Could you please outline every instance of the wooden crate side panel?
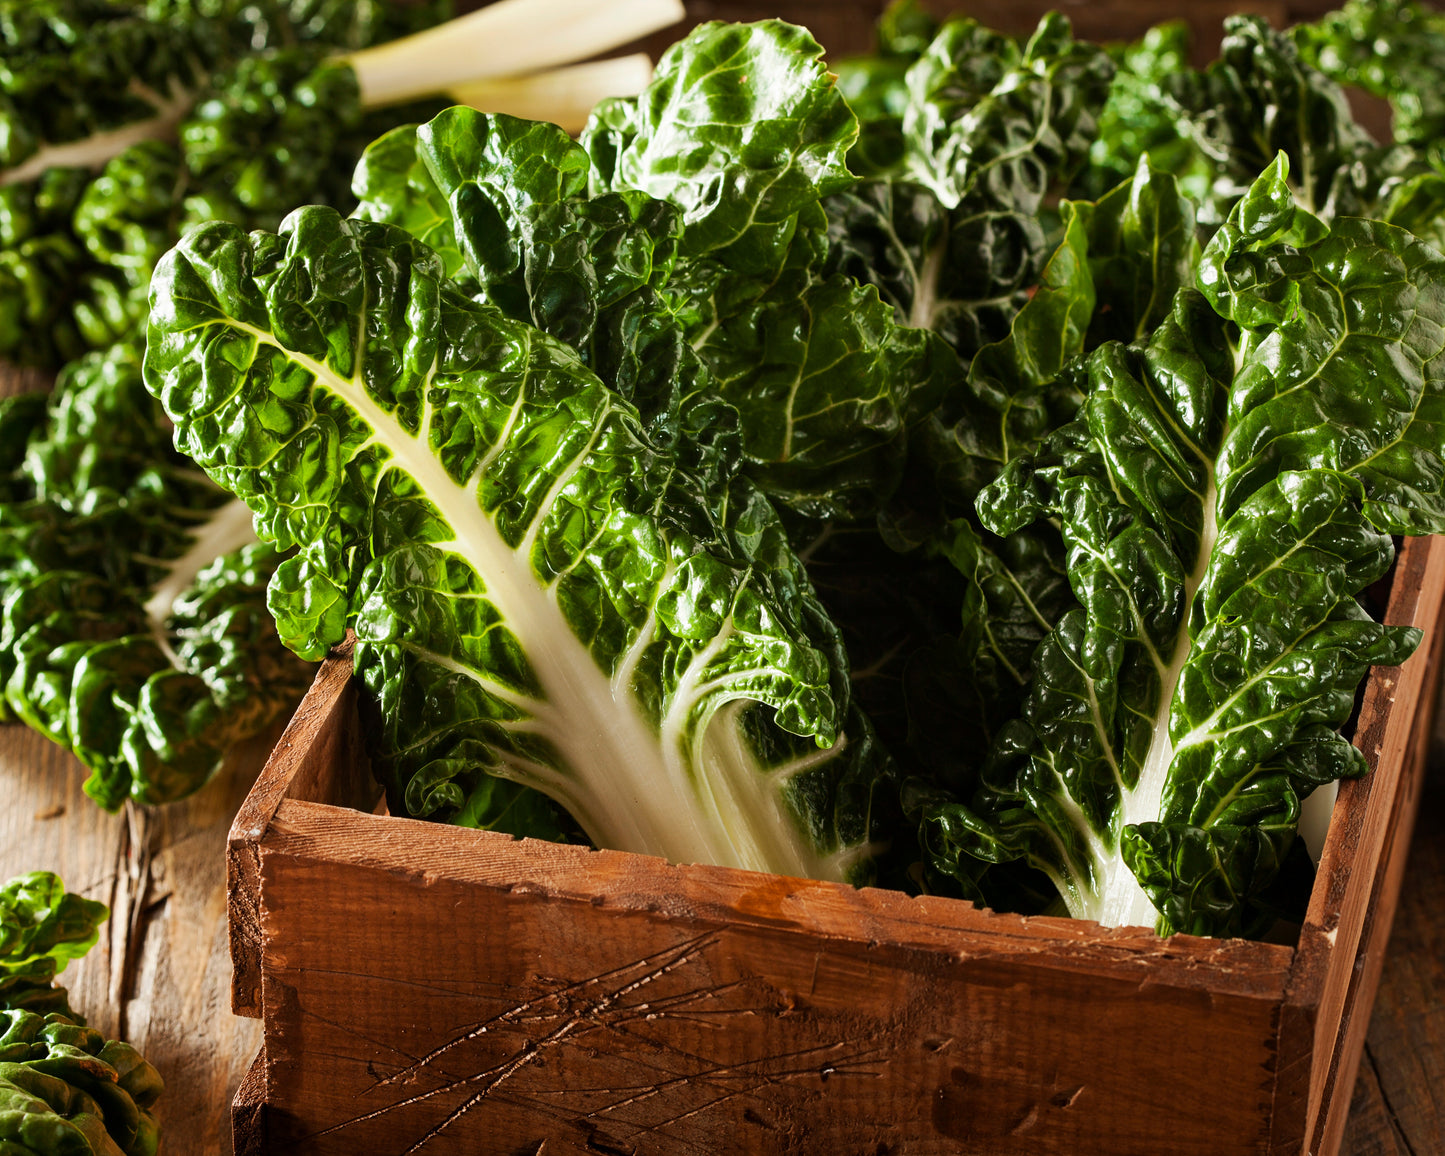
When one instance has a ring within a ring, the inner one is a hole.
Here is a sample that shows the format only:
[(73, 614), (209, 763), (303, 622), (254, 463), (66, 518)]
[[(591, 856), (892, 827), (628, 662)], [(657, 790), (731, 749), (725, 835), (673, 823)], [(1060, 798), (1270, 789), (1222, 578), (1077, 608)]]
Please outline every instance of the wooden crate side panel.
[(821, 939), (762, 921), (731, 924), (595, 903), (527, 888), (481, 887), (458, 880), (300, 856), (264, 847), (262, 866), (269, 1143), (276, 1153), (456, 1153), (537, 1151), (688, 1153), (987, 1152), (996, 1156), (1157, 1156), (1160, 1135), (1179, 1137), (1173, 1156), (1261, 1153), (1267, 1144), (1276, 998), (1170, 987), (1137, 976), (1081, 971), (1044, 952), (999, 951), (998, 945), (961, 943), (952, 951), (921, 950), (878, 940)]
[(363, 807), (379, 793), (371, 780), (357, 730), (351, 676), (350, 644), (327, 658), (234, 819), (227, 840), (227, 890), (229, 947), (233, 972), (231, 991), (232, 1013), (259, 1019), (262, 1013), (261, 1000), (258, 842), (263, 838), (282, 800), (288, 797), (331, 801), (341, 806)]
[(232, 1156), (267, 1156), (265, 1121), (267, 1108), (265, 1101), (265, 1054), (263, 1049), (257, 1056), (243, 1078), (232, 1103)]
[(1437, 701), (1445, 639), (1436, 638), (1431, 648), (1425, 684), (1400, 787), (1396, 793), (1396, 807), (1387, 826), (1386, 841), (1370, 901), (1341, 1021), (1335, 1034), (1335, 1045), (1322, 1095), (1322, 1107), (1306, 1150), (1309, 1156), (1337, 1156), (1341, 1146), (1373, 1006), (1383, 970), (1386, 949), (1399, 900), (1423, 788), (1434, 721), (1430, 705)]
[(819, 939), (859, 939), (930, 951), (953, 952), (972, 942), (995, 954), (1048, 955), (1062, 965), (1083, 972), (1211, 992), (1280, 1000), (1294, 956), (1292, 948), (1264, 943), (1179, 936), (1163, 939), (1144, 928), (1103, 928), (1089, 921), (995, 913), (958, 900), (709, 866), (675, 866), (653, 857), (557, 844), (389, 816), (380, 816), (288, 799), (278, 809), (264, 841), (265, 850), (407, 874), (426, 886), (444, 878), (475, 886), (528, 892), (671, 917), (758, 925), (798, 932)]
[(1445, 596), (1445, 542), (1438, 538), (1408, 539), (1402, 549), (1385, 621), (1421, 627), (1430, 643), (1399, 668), (1375, 668), (1365, 690), (1355, 740), (1373, 768), (1368, 777), (1341, 784), (1281, 1017), (1280, 1076), (1272, 1152), (1284, 1156), (1304, 1150), (1306, 1137), (1315, 1137), (1327, 1108), (1326, 1097), (1349, 1001), (1362, 990), (1353, 979), (1371, 904), (1376, 898), (1394, 822), (1421, 714), (1428, 716), (1433, 702), (1424, 694), (1434, 655), (1443, 640), (1439, 637), (1441, 603)]

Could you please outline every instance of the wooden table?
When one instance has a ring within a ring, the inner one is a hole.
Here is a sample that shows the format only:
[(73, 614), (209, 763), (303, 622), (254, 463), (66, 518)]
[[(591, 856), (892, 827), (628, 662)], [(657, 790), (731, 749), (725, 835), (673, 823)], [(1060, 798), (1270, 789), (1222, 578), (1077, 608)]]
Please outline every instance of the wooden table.
[[(220, 776), (190, 800), (161, 810), (135, 808), (112, 817), (101, 812), (82, 792), (83, 769), (67, 754), (23, 727), (0, 727), (0, 768), (6, 805), (0, 815), (0, 880), (34, 868), (59, 871), (71, 889), (111, 905), (113, 915), (95, 951), (63, 974), (77, 1008), (108, 1035), (130, 1039), (160, 1069), (168, 1085), (160, 1106), (167, 1156), (209, 1156), (230, 1151), (228, 1107), (236, 1086), (260, 1045), (260, 1022), (233, 1017), (229, 1010), (230, 967), (226, 947), (224, 848), (227, 828), (270, 742), (240, 750)], [(1437, 727), (1436, 756), (1428, 784), (1343, 1152), (1348, 1156), (1435, 1156), (1445, 1152), (1445, 740), (1445, 727)]]
[(230, 822), (274, 738), (238, 750), (228, 767), (193, 798), (167, 808), (133, 808), (116, 815), (105, 814), (81, 791), (85, 770), (65, 751), (22, 726), (0, 726), (0, 777), (5, 805), (0, 812), (0, 882), (27, 871), (43, 869), (58, 872), (71, 890), (108, 904), (112, 914), (95, 949), (59, 977), (70, 990), (72, 1005), (108, 1037), (130, 1040), (161, 1071), (167, 1086), (159, 1107), (166, 1156), (230, 1153), (229, 1104), (239, 1081), (260, 1047), (260, 1022), (231, 1016), (229, 1002), (230, 966), (227, 948), (225, 841)]
[(1343, 1156), (1441, 1156), (1445, 1151), (1445, 710), (1437, 714), (1432, 756), (1398, 909), (1342, 1149)]

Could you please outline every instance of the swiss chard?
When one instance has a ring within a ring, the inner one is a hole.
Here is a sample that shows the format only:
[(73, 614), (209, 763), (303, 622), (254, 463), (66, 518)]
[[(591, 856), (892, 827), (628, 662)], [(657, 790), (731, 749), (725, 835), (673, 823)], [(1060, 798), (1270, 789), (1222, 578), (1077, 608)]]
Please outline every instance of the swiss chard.
[(552, 126), (454, 108), (418, 130), (410, 149), (402, 131), (376, 143), (357, 172), (358, 216), (401, 225), (439, 249), (449, 273), (516, 319), (530, 321), (576, 348), (594, 370), (662, 427), (693, 427), (717, 400), (736, 410), (747, 472), (771, 498), (809, 516), (867, 516), (898, 482), (908, 426), (929, 412), (957, 365), (930, 334), (905, 328), (874, 291), (827, 267), (823, 196), (851, 182), (843, 161), (857, 124), (816, 58), (821, 51), (804, 31), (774, 21), (751, 26), (704, 25), (667, 53), (652, 84), (635, 102), (613, 101), (600, 106), (579, 148)]
[[(1049, 873), (1072, 913), (1114, 923), (1159, 923), (1161, 929), (1220, 935), (1255, 932), (1281, 908), (1276, 884), (1292, 853), (1300, 799), (1323, 782), (1364, 770), (1363, 759), (1335, 732), (1351, 711), (1355, 687), (1371, 663), (1397, 664), (1414, 648), (1419, 632), (1372, 622), (1353, 596), (1385, 572), (1393, 555), (1389, 535), (1441, 529), (1445, 395), (1438, 369), (1445, 301), (1443, 258), (1401, 229), (1373, 222), (1338, 219), (1331, 228), (1296, 204), (1281, 157), (1240, 202), (1203, 257), (1199, 293), (1181, 290), (1170, 317), (1144, 342), (1102, 345), (1087, 362), (1088, 392), (1080, 418), (1047, 439), (1040, 453), (1013, 461), (979, 503), (986, 525), (1004, 535), (1040, 518), (1058, 519), (1068, 547), (1070, 581), (1082, 607), (1066, 614), (1035, 656), (1035, 676), (1022, 717), (996, 744), (972, 808), (942, 805), (930, 816), (935, 842), (995, 862), (1021, 858)], [(1378, 393), (1358, 390), (1362, 378), (1387, 386)]]
[[(162, 261), (155, 280), (146, 378), (177, 425), (177, 444), (254, 508), (261, 533), (299, 554), (276, 572), (269, 600), (285, 639), (314, 658), (355, 628), (357, 672), (377, 697), (381, 716), (380, 770), (397, 810), (485, 824), (507, 807), (519, 833), (553, 833), (558, 820), (540, 800), (519, 811), (518, 788), (533, 788), (560, 802), (600, 845), (795, 874), (851, 877), (869, 855), (871, 791), (884, 766), (863, 724), (850, 717), (842, 649), (768, 503), (747, 483), (688, 468), (645, 434), (636, 409), (596, 378), (569, 348), (457, 290), (433, 253), (401, 230), (309, 207), (290, 216), (279, 236), (204, 225)], [(268, 412), (265, 425), (247, 425), (244, 413)]]
[(8, 713), (71, 749), (91, 772), (85, 790), (112, 810), (128, 798), (154, 804), (183, 797), (204, 783), (236, 741), (266, 729), (299, 699), (310, 672), (283, 649), (265, 608), (265, 586), (281, 555), (256, 540), (245, 507), (232, 502), (172, 449), (159, 408), (142, 386), (138, 354), (120, 347), (107, 356), (92, 355), (68, 368), (42, 411), (33, 403), (0, 416), (6, 428), (23, 420), (27, 435), (10, 456), (10, 491), (0, 513), (0, 579), (7, 589), (0, 626), (0, 684)]
[(71, 959), (81, 957), (96, 943), (98, 925), (109, 916), (104, 905), (67, 892), (59, 878), (48, 872), (34, 872), (11, 880), (0, 889), (0, 1149), (12, 1156), (155, 1156), (161, 1131), (152, 1110), (164, 1087), (159, 1074), (129, 1043), (107, 1040), (70, 1007), (67, 992), (52, 981)]

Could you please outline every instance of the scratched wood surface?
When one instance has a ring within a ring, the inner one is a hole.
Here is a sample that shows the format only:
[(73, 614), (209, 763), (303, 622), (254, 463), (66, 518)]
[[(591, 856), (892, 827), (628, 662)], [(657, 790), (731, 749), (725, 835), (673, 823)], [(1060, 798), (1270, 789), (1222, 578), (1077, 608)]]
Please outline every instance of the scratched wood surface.
[(70, 889), (106, 903), (113, 912), (96, 949), (61, 975), (75, 1007), (109, 1037), (130, 1040), (161, 1072), (168, 1088), (158, 1107), (168, 1156), (204, 1156), (231, 1151), (227, 1105), (260, 1042), (259, 1024), (230, 1014), (230, 966), (226, 949), (225, 838), (229, 824), (274, 737), (239, 750), (231, 765), (197, 795), (172, 807), (105, 814), (80, 790), (85, 772), (69, 754), (22, 726), (0, 726), (0, 880), (38, 868), (57, 871)]

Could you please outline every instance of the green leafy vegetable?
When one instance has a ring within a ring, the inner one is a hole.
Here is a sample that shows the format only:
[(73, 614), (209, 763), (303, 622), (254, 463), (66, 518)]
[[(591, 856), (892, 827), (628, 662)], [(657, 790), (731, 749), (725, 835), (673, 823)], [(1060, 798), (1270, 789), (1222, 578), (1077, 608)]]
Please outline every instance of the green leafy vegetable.
[(145, 370), (187, 453), (256, 511), (261, 535), (297, 553), (271, 580), (269, 601), (287, 644), (314, 658), (354, 628), (379, 770), (397, 812), (701, 860), (942, 890), (981, 902), (1213, 934), (1254, 933), (1297, 910), (1310, 867), (1294, 834), (1302, 798), (1365, 764), (1339, 733), (1367, 666), (1403, 660), (1415, 635), (1371, 621), (1356, 596), (1389, 567), (1390, 536), (1445, 526), (1438, 362), (1445, 266), (1419, 238), (1440, 237), (1445, 181), (1420, 147), (1376, 145), (1352, 120), (1341, 89), (1286, 37), (1247, 17), (1230, 21), (1221, 62), (1195, 73), (1172, 26), (1113, 53), (1074, 40), (1066, 20), (1047, 16), (1026, 44), (902, 3), (884, 16), (879, 55), (826, 72), (811, 36), (780, 22), (702, 26), (668, 52), (642, 96), (600, 105), (578, 144), (555, 127), (458, 108), (376, 140), (355, 174), (355, 219), (313, 206), (290, 215), (277, 235), (207, 224), (161, 262)]
[(1445, 124), (1445, 96), (1439, 84), (1445, 72), (1445, 20), (1417, 0), (1348, 0), (1339, 11), (1291, 30), (1303, 56), (1315, 67), (1338, 82), (1360, 88), (1391, 103), (1394, 114), (1393, 132), (1397, 142), (1436, 150)]
[(517, 320), (528, 320), (577, 349), (603, 380), (636, 404), (664, 442), (715, 423), (719, 400), (735, 411), (749, 476), (774, 500), (810, 517), (865, 516), (879, 507), (901, 475), (907, 428), (929, 412), (957, 365), (934, 337), (903, 327), (873, 291), (827, 268), (823, 196), (851, 180), (842, 162), (857, 125), (816, 58), (820, 50), (803, 31), (775, 21), (749, 26), (704, 25), (667, 53), (652, 84), (637, 100), (601, 105), (579, 148), (551, 126), (453, 108), (418, 130), (410, 149), (401, 131), (376, 143), (357, 172), (358, 216), (403, 226), (439, 250), (448, 273)]
[[(67, 892), (58, 877), (46, 872), (36, 872), (11, 879), (0, 891), (0, 1001), (6, 1008), (34, 1008), (37, 1002), (50, 1002), (54, 976), (66, 967), (69, 961), (84, 956), (97, 941), (99, 925), (109, 914), (104, 905)], [(58, 1006), (65, 1007), (63, 991)]]
[[(1181, 290), (1170, 318), (1143, 343), (1103, 345), (1087, 362), (1089, 390), (1079, 419), (1050, 437), (1038, 454), (1013, 461), (979, 504), (989, 529), (1005, 535), (1041, 517), (1059, 520), (1069, 552), (1069, 577), (1082, 608), (1066, 614), (1035, 657), (1035, 675), (1022, 718), (996, 744), (972, 808), (942, 805), (929, 817), (934, 842), (995, 862), (1023, 858), (1049, 874), (1072, 913), (1119, 924), (1158, 921), (1162, 930), (1217, 934), (1255, 933), (1281, 909), (1276, 884), (1294, 852), (1299, 800), (1324, 781), (1364, 771), (1363, 759), (1338, 733), (1369, 664), (1399, 664), (1417, 644), (1418, 631), (1373, 623), (1353, 597), (1387, 570), (1393, 551), (1388, 533), (1437, 531), (1445, 472), (1439, 363), (1445, 291), (1443, 258), (1401, 229), (1375, 222), (1339, 220), (1330, 228), (1296, 204), (1282, 156), (1242, 200), (1203, 257), (1199, 293)], [(1361, 379), (1381, 382), (1381, 392), (1361, 393)], [(1228, 322), (1241, 327), (1236, 355)]]
[(0, 621), (0, 683), (9, 713), (71, 749), (91, 772), (85, 790), (112, 810), (128, 798), (152, 804), (180, 798), (204, 784), (236, 741), (266, 729), (298, 701), (311, 672), (283, 649), (265, 607), (265, 587), (282, 556), (253, 537), (248, 510), (226, 497), (171, 448), (160, 408), (144, 389), (137, 354), (120, 346), (108, 356), (91, 355), (68, 368), (42, 416), (33, 403), (0, 416), (4, 428), (22, 417), (29, 435), (12, 449), (9, 500), (0, 510), (0, 578), (7, 592)]
[[(278, 569), (269, 598), (284, 638), (303, 655), (318, 656), (354, 626), (357, 670), (380, 703), (382, 775), (396, 809), (485, 824), (496, 808), (522, 806), (492, 775), (556, 798), (599, 844), (793, 874), (852, 877), (868, 854), (870, 793), (883, 767), (864, 726), (854, 729), (840, 645), (770, 507), (748, 484), (689, 469), (646, 436), (636, 410), (596, 378), (570, 349), (450, 286), (437, 257), (401, 230), (308, 207), (289, 217), (280, 236), (203, 225), (158, 267), (145, 373), (177, 426), (177, 444), (254, 508), (261, 533), (299, 554)], [(551, 833), (558, 820), (536, 801), (519, 833)], [(241, 420), (264, 409), (264, 427)]]
[(127, 1043), (106, 1040), (70, 1008), (66, 989), (53, 985), (54, 976), (96, 943), (98, 926), (109, 914), (104, 905), (67, 892), (59, 878), (49, 872), (36, 872), (10, 880), (0, 891), (0, 1151), (20, 1156), (155, 1156), (161, 1131), (151, 1110), (164, 1089), (159, 1074)]
[(931, 408), (955, 369), (953, 359), (928, 333), (906, 330), (873, 291), (827, 268), (825, 198), (853, 184), (844, 161), (857, 136), (858, 123), (820, 61), (821, 50), (805, 31), (773, 20), (751, 26), (703, 25), (663, 56), (652, 85), (634, 102), (613, 101), (599, 107), (582, 141), (592, 159), (591, 191), (637, 191), (675, 205), (683, 217), (678, 262), (667, 285), (687, 340), (713, 375), (719, 394), (737, 409), (749, 473), (772, 499), (810, 518), (868, 516), (896, 485), (901, 472), (907, 428)]

